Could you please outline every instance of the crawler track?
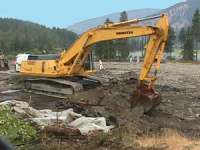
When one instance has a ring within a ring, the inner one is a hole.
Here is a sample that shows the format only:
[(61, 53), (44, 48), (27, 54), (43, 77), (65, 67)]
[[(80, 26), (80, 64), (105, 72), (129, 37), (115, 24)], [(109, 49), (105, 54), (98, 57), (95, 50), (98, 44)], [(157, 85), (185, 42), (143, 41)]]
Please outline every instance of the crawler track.
[(89, 89), (94, 88), (100, 85), (100, 81), (93, 79), (85, 77), (77, 76), (78, 77), (66, 78), (28, 78), (24, 80), (24, 86), (26, 91), (42, 95), (45, 95), (53, 97), (64, 98), (68, 95), (71, 95), (81, 91)]

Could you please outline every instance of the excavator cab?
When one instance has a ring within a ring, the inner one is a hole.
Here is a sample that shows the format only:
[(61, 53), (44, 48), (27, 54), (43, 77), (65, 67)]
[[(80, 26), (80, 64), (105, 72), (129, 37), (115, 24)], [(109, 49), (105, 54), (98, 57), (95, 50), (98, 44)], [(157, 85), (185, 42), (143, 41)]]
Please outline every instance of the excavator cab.
[(85, 71), (92, 72), (95, 70), (94, 66), (93, 53), (89, 53), (87, 57), (86, 61), (85, 61), (83, 66)]

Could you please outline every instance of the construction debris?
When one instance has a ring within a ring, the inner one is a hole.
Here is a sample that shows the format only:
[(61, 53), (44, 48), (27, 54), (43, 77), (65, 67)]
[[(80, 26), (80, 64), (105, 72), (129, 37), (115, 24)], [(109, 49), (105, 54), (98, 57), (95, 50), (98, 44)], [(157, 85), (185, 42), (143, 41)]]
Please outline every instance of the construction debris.
[(0, 71), (4, 71), (9, 70), (8, 61), (5, 57), (5, 56), (1, 51), (0, 53)]
[(64, 127), (50, 126), (46, 126), (44, 129), (45, 133), (52, 133), (53, 135), (60, 136), (76, 136), (81, 135), (81, 133), (79, 129), (69, 128), (65, 127), (64, 129)]
[(4, 91), (0, 92), (0, 94), (6, 94), (18, 92), (21, 90), (6, 90), (8, 91)]
[(69, 128), (73, 129), (73, 131), (79, 130), (82, 135), (85, 135), (96, 130), (105, 132), (106, 133), (110, 131), (110, 130), (115, 127), (111, 125), (109, 126), (106, 125), (106, 119), (103, 117), (95, 117), (97, 118), (90, 117), (86, 117), (74, 112), (73, 109), (69, 109), (59, 112), (52, 112), (54, 111), (48, 109), (42, 110), (37, 110), (29, 106), (28, 102), (23, 102), (14, 100), (10, 101), (7, 101), (0, 103), (0, 107), (2, 105), (10, 106), (13, 111), (17, 113), (22, 115), (26, 115), (29, 119), (41, 127), (41, 129), (42, 129), (47, 126), (54, 126), (58, 125), (67, 128), (59, 129), (59, 130), (52, 127), (45, 128), (54, 132), (56, 131), (59, 133), (64, 130), (66, 134), (70, 131)]

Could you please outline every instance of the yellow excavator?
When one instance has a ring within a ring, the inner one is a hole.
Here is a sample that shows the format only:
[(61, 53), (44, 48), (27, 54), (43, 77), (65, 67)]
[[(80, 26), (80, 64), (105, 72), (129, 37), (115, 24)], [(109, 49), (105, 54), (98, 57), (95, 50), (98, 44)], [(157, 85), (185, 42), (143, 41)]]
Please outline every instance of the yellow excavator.
[[(23, 76), (28, 76), (25, 81), (25, 88), (29, 90), (44, 94), (53, 95), (63, 95), (72, 94), (81, 90), (96, 86), (100, 84), (100, 81), (96, 78), (92, 78), (91, 75), (92, 70), (86, 68), (84, 64), (90, 51), (91, 46), (99, 42), (110, 40), (122, 39), (127, 38), (145, 36), (149, 36), (149, 41), (145, 47), (146, 49), (143, 67), (141, 69), (138, 86), (134, 93), (133, 98), (136, 103), (140, 103), (146, 107), (146, 111), (150, 110), (160, 102), (160, 96), (154, 89), (154, 84), (156, 80), (156, 73), (160, 68), (160, 64), (166, 43), (168, 36), (168, 30), (169, 26), (168, 17), (163, 14), (155, 16), (144, 18), (129, 20), (124, 22), (114, 23), (108, 23), (89, 30), (82, 34), (67, 50), (63, 50), (58, 57), (50, 59), (43, 55), (40, 57), (34, 56), (28, 60), (22, 62), (20, 71)], [(153, 19), (157, 19), (156, 25), (151, 26), (142, 24), (142, 22), (151, 20)], [(155, 68), (155, 74), (150, 73), (153, 68)]]

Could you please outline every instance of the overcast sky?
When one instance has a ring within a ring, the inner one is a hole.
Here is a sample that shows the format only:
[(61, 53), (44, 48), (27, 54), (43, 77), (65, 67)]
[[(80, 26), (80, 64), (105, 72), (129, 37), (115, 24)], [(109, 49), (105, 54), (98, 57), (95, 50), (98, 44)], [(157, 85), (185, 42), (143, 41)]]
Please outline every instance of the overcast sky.
[(67, 26), (80, 21), (108, 14), (125, 10), (129, 10), (147, 8), (157, 8), (161, 9), (166, 8), (184, 0), (0, 0), (1, 4), (0, 9), (0, 17), (8, 17), (26, 20), (34, 22), (45, 25), (49, 27), (53, 27), (53, 26), (65, 28)]

